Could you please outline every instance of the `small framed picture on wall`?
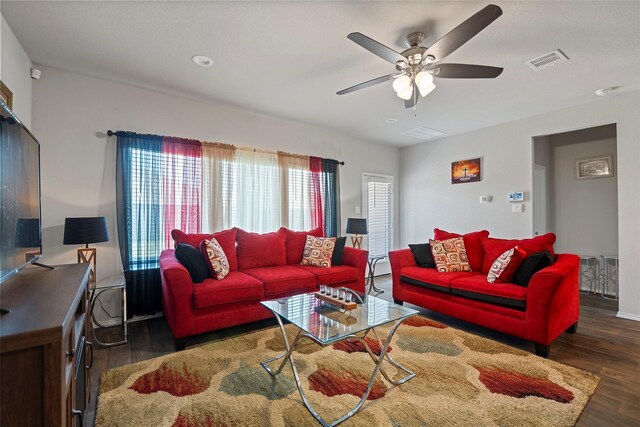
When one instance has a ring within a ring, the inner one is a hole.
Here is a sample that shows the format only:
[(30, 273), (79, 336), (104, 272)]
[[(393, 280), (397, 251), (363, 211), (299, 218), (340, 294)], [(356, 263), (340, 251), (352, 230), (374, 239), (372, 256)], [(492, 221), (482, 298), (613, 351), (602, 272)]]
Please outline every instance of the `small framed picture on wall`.
[(1, 81), (0, 82), (0, 98), (11, 110), (13, 107), (12, 102), (13, 98), (13, 94), (12, 93), (6, 85)]
[(477, 182), (481, 180), (481, 159), (480, 158), (451, 162), (451, 183), (454, 184), (474, 182)]
[(580, 180), (588, 179), (614, 177), (613, 162), (613, 156), (611, 155), (593, 158), (583, 159), (579, 159), (575, 161), (575, 168), (576, 178)]

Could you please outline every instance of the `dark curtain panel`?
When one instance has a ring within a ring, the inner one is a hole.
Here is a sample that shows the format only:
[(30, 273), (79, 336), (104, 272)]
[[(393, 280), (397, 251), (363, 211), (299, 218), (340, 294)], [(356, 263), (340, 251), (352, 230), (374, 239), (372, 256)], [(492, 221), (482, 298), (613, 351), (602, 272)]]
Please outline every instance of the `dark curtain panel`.
[(161, 287), (158, 263), (160, 253), (163, 247), (161, 193), (162, 163), (162, 138), (157, 136), (143, 135), (127, 132), (117, 132), (116, 188), (118, 233), (121, 255), (127, 290), (127, 311), (129, 315), (146, 315), (155, 313), (161, 310)]
[(340, 220), (339, 175), (339, 166), (337, 160), (327, 159), (322, 159), (322, 169), (324, 180), (324, 197), (325, 205), (324, 209), (325, 233), (326, 237), (338, 237), (340, 232)]

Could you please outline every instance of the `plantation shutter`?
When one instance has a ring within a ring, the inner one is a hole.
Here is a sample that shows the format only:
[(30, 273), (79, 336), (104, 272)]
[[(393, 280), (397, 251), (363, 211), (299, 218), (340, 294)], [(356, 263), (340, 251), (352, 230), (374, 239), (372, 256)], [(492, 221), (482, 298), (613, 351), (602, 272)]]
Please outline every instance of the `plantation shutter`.
[(366, 176), (368, 227), (368, 248), (370, 257), (387, 256), (391, 243), (391, 214), (392, 204), (391, 199), (392, 183), (391, 178), (375, 176)]

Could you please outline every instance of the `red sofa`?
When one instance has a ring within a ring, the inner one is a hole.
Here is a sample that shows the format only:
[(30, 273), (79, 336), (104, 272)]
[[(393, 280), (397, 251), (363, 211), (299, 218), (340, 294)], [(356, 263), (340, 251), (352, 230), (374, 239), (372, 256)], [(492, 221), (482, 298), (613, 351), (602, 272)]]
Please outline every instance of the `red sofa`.
[[(472, 272), (439, 272), (435, 269), (418, 267), (410, 248), (389, 252), (393, 283), (393, 297), (396, 304), (406, 302), (534, 342), (537, 355), (548, 357), (551, 342), (565, 331), (572, 333), (576, 331), (579, 314), (579, 289), (578, 284), (579, 256), (570, 254), (556, 254), (554, 264), (534, 274), (526, 287), (508, 283), (488, 283), (486, 277), (491, 264), (501, 253), (517, 245), (529, 254), (549, 249), (552, 254), (555, 237), (552, 233), (531, 239), (517, 240), (496, 239), (488, 237), (488, 231), (467, 234), (463, 236)], [(459, 235), (436, 230), (436, 240), (445, 239)]]
[(177, 243), (188, 243), (195, 247), (204, 239), (215, 237), (222, 247), (229, 261), (230, 272), (222, 281), (210, 278), (200, 283), (193, 283), (188, 271), (176, 258), (173, 249), (164, 250), (159, 259), (162, 287), (162, 297), (163, 311), (175, 339), (177, 350), (184, 349), (189, 336), (264, 319), (272, 317), (272, 313), (261, 305), (259, 301), (318, 290), (320, 284), (350, 288), (361, 292), (365, 291), (365, 274), (368, 252), (345, 246), (342, 265), (326, 268), (300, 265), (307, 234), (322, 235), (321, 229), (308, 232), (295, 232), (282, 228), (276, 232), (261, 235), (234, 228), (213, 234), (186, 234), (174, 229), (172, 235)]

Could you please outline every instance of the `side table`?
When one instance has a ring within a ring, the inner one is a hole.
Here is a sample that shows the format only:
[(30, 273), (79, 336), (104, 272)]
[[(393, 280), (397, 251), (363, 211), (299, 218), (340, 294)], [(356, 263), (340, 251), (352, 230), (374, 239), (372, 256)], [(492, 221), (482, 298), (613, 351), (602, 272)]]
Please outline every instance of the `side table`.
[(369, 291), (366, 293), (370, 294), (372, 290), (379, 294), (384, 293), (384, 290), (375, 287), (374, 280), (375, 269), (378, 262), (379, 261), (386, 258), (386, 256), (375, 256), (368, 258), (368, 273), (366, 286), (367, 284), (369, 287)]
[(579, 288), (580, 292), (584, 293), (593, 294), (599, 291), (598, 271), (599, 263), (595, 256), (582, 255), (584, 256), (580, 256), (580, 265)]
[(618, 256), (607, 256), (601, 255), (601, 276), (602, 298), (618, 300), (618, 274), (619, 260)]
[[(90, 317), (92, 321), (93, 329), (94, 340), (103, 347), (111, 347), (128, 343), (127, 317), (126, 312), (126, 286), (125, 279), (122, 277), (112, 279), (104, 279), (94, 285), (90, 290)], [(120, 318), (120, 326), (122, 330), (122, 340), (113, 342), (104, 342), (98, 339), (95, 333), (96, 329), (108, 327), (103, 325), (96, 319), (94, 311), (96, 302), (100, 303), (99, 298), (101, 294), (113, 290), (119, 290), (121, 293), (121, 316), (112, 316), (108, 313), (110, 317)]]

